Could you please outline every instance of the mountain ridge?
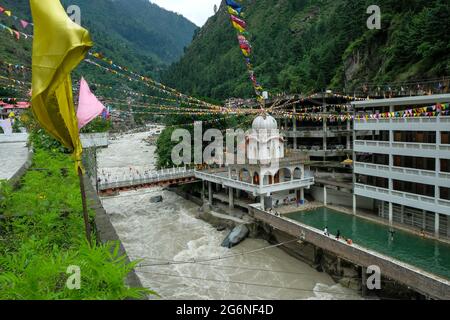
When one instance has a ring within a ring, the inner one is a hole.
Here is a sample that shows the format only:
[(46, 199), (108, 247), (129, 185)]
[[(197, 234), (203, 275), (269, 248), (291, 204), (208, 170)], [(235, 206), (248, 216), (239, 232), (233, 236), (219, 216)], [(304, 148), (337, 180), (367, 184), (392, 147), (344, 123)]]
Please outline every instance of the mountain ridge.
[[(167, 65), (180, 58), (185, 48), (191, 41), (197, 26), (181, 15), (167, 10), (146, 0), (61, 0), (62, 5), (66, 8), (70, 5), (78, 5), (81, 10), (81, 24), (91, 32), (95, 42), (100, 49), (105, 48), (111, 52), (112, 45), (130, 49), (130, 54), (137, 53), (144, 57), (148, 57), (155, 64)], [(31, 16), (28, 0), (4, 0), (0, 5), (11, 10), (22, 18), (30, 20)]]
[[(62, 5), (67, 8), (69, 4), (79, 5), (81, 10), (81, 24), (88, 29), (94, 42), (93, 52), (99, 52), (116, 64), (128, 68), (134, 72), (159, 80), (160, 71), (166, 68), (171, 61), (180, 57), (186, 44), (190, 42), (197, 27), (186, 19), (159, 7), (145, 0), (97, 0), (93, 1), (85, 0), (63, 0)], [(11, 79), (0, 79), (0, 97), (14, 97), (27, 100), (31, 76), (30, 70), (32, 51), (32, 39), (22, 39), (17, 40), (6, 30), (0, 30), (0, 75)], [(159, 93), (142, 83), (129, 81), (110, 72), (87, 63), (82, 62), (72, 74), (74, 82), (84, 76), (91, 86), (96, 95), (112, 98), (122, 98), (124, 91), (145, 93), (149, 95), (158, 95)], [(0, 23), (29, 34), (33, 33), (31, 26), (24, 29), (20, 25), (20, 18), (31, 22), (31, 14), (28, 0), (2, 0), (0, 6), (10, 10), (19, 20), (0, 13)], [(17, 64), (27, 67), (23, 71), (11, 71), (7, 64)], [(178, 31), (173, 28), (179, 22), (182, 27), (182, 35), (178, 35), (184, 40), (177, 40)], [(22, 81), (26, 84), (21, 85), (14, 81)], [(105, 67), (109, 67), (107, 63), (102, 63)], [(172, 44), (177, 41), (177, 48)], [(153, 12), (153, 16), (149, 14), (149, 10)], [(152, 50), (151, 45), (157, 49)], [(8, 87), (15, 84), (14, 88)], [(158, 19), (166, 22), (158, 22)]]
[[(450, 35), (444, 30), (449, 30), (450, 10), (446, 0), (382, 0), (378, 1), (382, 14), (382, 30), (369, 30), (366, 23), (369, 16), (366, 9), (374, 3), (368, 0), (275, 0), (242, 0), (249, 39), (253, 46), (252, 60), (257, 78), (266, 89), (273, 93), (287, 92), (304, 93), (328, 89), (351, 92), (362, 89), (366, 83), (381, 84), (391, 82), (450, 76), (450, 55), (449, 51)], [(199, 30), (182, 58), (171, 66), (162, 76), (162, 80), (184, 92), (223, 100), (229, 97), (249, 97), (254, 94), (236, 38), (236, 32), (231, 26), (224, 0), (219, 11)]]

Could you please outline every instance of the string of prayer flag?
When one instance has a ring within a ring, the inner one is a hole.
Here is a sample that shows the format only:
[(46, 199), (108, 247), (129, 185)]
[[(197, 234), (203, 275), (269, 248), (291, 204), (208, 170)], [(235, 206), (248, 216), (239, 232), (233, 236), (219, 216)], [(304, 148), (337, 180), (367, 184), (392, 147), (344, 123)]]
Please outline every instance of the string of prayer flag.
[(238, 39), (240, 49), (245, 58), (245, 61), (251, 82), (255, 91), (258, 101), (262, 101), (264, 99), (262, 94), (263, 90), (262, 86), (257, 80), (250, 57), (252, 53), (252, 47), (250, 43), (246, 37), (247, 33), (246, 30), (247, 28), (247, 24), (245, 20), (243, 20), (243, 8), (240, 4), (235, 1), (231, 0), (226, 0), (227, 9), (230, 16), (230, 20), (233, 27), (238, 33), (237, 37)]

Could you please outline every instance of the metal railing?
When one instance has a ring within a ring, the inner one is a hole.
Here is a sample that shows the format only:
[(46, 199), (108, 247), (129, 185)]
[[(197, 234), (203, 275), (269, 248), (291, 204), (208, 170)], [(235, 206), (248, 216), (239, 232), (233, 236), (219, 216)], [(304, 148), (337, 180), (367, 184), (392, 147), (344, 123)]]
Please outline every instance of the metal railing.
[(174, 179), (179, 179), (184, 178), (193, 177), (195, 170), (189, 169), (183, 167), (181, 168), (177, 168), (165, 169), (158, 171), (150, 173), (146, 175), (135, 178), (124, 180), (117, 180), (113, 182), (105, 182), (99, 184), (99, 190), (117, 189), (118, 188), (137, 186), (162, 182)]
[[(449, 215), (450, 211), (450, 201), (448, 200), (431, 197), (415, 194), (399, 191), (386, 189), (384, 188), (367, 185), (359, 183), (354, 184), (355, 193), (362, 196), (369, 196), (365, 193), (358, 193), (358, 191), (362, 191), (370, 193), (379, 194), (381, 197), (386, 196), (389, 197), (381, 200), (389, 201), (395, 203), (402, 199), (403, 204), (414, 207), (415, 206), (419, 208), (433, 212), (438, 212)], [(415, 201), (417, 203), (412, 203), (411, 201)], [(427, 206), (424, 208), (423, 204)]]
[(450, 173), (442, 172), (438, 172), (431, 170), (427, 170), (395, 166), (391, 167), (387, 165), (382, 165), (369, 163), (359, 162), (354, 163), (355, 172), (363, 174), (364, 172), (357, 169), (370, 170), (379, 174), (389, 177), (391, 173), (397, 174), (408, 175), (417, 177), (418, 181), (422, 178), (431, 178), (435, 179), (437, 178), (446, 180), (450, 178)]
[(223, 185), (227, 187), (237, 188), (238, 189), (253, 193), (255, 195), (275, 192), (292, 188), (296, 187), (299, 188), (306, 187), (310, 186), (314, 184), (314, 176), (309, 176), (302, 179), (294, 179), (289, 181), (273, 184), (263, 186), (241, 181), (232, 179), (225, 176), (220, 176), (216, 174), (203, 172), (199, 171), (195, 171), (196, 178), (204, 180)]

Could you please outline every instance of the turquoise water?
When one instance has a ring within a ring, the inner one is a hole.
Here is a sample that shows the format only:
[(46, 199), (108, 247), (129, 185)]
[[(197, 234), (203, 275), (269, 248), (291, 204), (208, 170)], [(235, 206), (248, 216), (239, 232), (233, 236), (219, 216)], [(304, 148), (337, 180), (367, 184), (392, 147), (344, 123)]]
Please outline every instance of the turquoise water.
[(323, 231), (327, 225), (330, 234), (336, 235), (338, 230), (340, 230), (342, 237), (352, 239), (354, 243), (363, 247), (373, 250), (447, 279), (450, 279), (450, 245), (437, 241), (423, 238), (410, 233), (395, 229), (395, 233), (392, 241), (389, 233), (390, 227), (369, 221), (365, 219), (342, 213), (326, 208), (319, 208), (313, 211), (293, 213), (286, 216), (289, 218)]

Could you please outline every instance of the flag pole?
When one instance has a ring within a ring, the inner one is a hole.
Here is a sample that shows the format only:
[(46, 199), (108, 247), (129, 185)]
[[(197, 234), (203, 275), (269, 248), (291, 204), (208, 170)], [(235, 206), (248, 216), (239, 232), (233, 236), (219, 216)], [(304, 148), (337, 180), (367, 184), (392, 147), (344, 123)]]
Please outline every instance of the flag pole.
[(85, 186), (84, 182), (83, 173), (81, 167), (78, 167), (78, 173), (80, 184), (80, 189), (82, 201), (83, 209), (83, 215), (85, 227), (86, 237), (90, 246), (92, 245), (91, 238), (91, 228), (89, 220), (86, 197)]

